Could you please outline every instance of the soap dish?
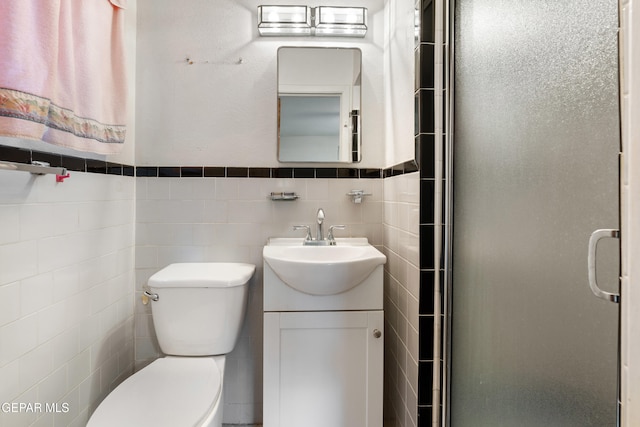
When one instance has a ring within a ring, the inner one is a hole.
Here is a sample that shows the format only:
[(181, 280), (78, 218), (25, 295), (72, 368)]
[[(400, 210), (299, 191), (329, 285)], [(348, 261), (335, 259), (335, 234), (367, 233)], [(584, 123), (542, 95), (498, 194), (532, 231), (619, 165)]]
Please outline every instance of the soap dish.
[(299, 196), (294, 192), (271, 192), (269, 196), (268, 197), (273, 201), (293, 201), (299, 198)]

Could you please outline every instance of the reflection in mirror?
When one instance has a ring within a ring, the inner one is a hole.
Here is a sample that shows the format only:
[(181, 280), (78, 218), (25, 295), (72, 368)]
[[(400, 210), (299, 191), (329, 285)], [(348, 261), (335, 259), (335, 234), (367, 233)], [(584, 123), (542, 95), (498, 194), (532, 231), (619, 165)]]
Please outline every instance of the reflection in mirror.
[(283, 47), (278, 50), (278, 158), (280, 162), (359, 162), (361, 158), (360, 139), (361, 50), (355, 48), (293, 47)]

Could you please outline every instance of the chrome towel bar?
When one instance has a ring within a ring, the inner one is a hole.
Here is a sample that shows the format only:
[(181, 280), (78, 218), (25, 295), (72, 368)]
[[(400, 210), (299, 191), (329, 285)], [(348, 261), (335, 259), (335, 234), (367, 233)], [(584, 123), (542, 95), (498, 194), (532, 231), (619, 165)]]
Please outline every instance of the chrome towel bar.
[(52, 167), (46, 162), (34, 161), (30, 164), (10, 162), (8, 161), (0, 161), (0, 169), (5, 170), (9, 170), (24, 171), (29, 172), (33, 174), (39, 175), (48, 174), (54, 174), (58, 175), (63, 176), (67, 174), (66, 168), (62, 167)]

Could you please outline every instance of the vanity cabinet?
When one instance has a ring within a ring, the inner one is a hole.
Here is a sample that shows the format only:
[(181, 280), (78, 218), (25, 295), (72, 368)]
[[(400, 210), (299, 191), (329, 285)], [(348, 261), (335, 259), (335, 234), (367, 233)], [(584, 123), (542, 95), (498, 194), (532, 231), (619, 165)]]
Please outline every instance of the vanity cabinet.
[(383, 383), (383, 330), (384, 318), (382, 310), (369, 311), (268, 312), (264, 312), (264, 427), (382, 427)]
[[(349, 274), (343, 274), (330, 263), (331, 248), (314, 249), (307, 247), (303, 249), (299, 240), (291, 249), (299, 259), (308, 256), (312, 268), (318, 268), (313, 260), (324, 259), (328, 267), (314, 276), (300, 274), (295, 284), (287, 284), (280, 277), (289, 277), (281, 271), (279, 276), (268, 262), (278, 251), (264, 251), (264, 280), (263, 427), (382, 427), (384, 335), (383, 288), (383, 271), (384, 255), (372, 268), (369, 274), (355, 285), (334, 293), (321, 292), (313, 293), (316, 286), (334, 289), (332, 280), (341, 280)], [(360, 246), (367, 243), (365, 239), (349, 239), (338, 244)], [(276, 267), (285, 268), (280, 264), (274, 263)]]

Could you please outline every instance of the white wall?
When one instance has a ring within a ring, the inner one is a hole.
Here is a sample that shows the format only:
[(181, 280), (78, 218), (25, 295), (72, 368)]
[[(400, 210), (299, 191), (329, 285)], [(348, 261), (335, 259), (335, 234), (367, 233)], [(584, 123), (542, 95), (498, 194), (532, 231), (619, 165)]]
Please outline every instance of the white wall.
[(414, 95), (415, 77), (414, 54), (414, 2), (405, 0), (387, 0), (386, 5), (385, 17), (389, 30), (385, 38), (384, 77), (384, 84), (385, 98), (388, 104), (385, 110), (385, 168), (414, 158)]
[(75, 173), (63, 183), (57, 183), (52, 175), (36, 177), (24, 172), (0, 171), (0, 402), (34, 403), (48, 404), (65, 403), (69, 405), (69, 413), (34, 412), (20, 413), (0, 411), (0, 425), (14, 427), (32, 425), (84, 425), (91, 411), (111, 389), (133, 371), (133, 240), (134, 178), (92, 174)]
[(385, 421), (396, 426), (417, 426), (418, 360), (419, 328), (418, 321), (420, 288), (419, 241), (420, 181), (418, 172), (384, 179), (384, 252), (387, 257), (385, 268), (385, 413)]
[[(384, 104), (383, 81), (384, 0), (367, 1), (369, 16), (369, 31), (364, 39), (299, 38), (259, 37), (257, 31), (257, 0), (193, 0), (186, 4), (174, 1), (138, 0), (138, 41), (137, 127), (136, 162), (140, 165), (195, 165), (277, 167), (276, 148), (276, 89), (277, 49), (281, 46), (336, 46), (361, 48), (363, 56), (363, 157), (359, 167), (383, 167)], [(345, 0), (336, 0), (331, 5), (351, 4)], [(194, 64), (189, 65), (185, 58), (190, 58)]]

